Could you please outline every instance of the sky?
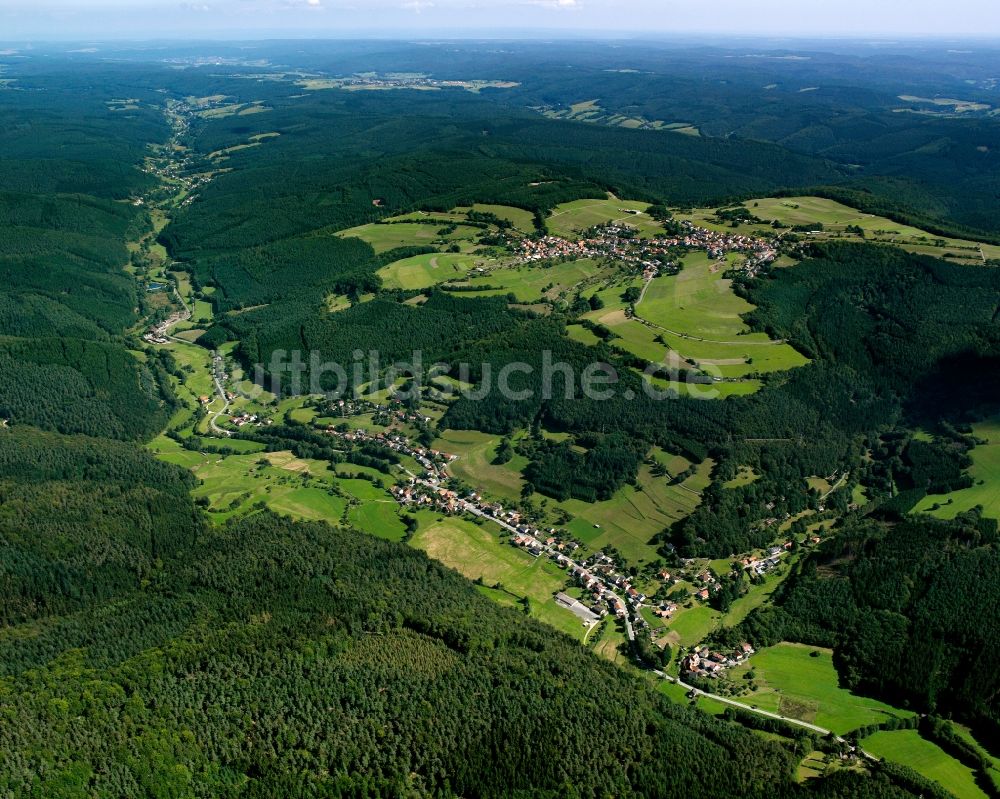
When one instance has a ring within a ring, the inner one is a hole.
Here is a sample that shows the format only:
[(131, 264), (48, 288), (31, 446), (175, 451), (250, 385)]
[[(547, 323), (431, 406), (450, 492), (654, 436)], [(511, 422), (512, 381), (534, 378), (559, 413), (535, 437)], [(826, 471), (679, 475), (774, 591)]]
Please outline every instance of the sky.
[(826, 36), (896, 37), (949, 36), (1000, 37), (1000, 11), (995, 0), (715, 0), (692, 2), (688, 0), (0, 0), (0, 40), (210, 38), (271, 38), (285, 36), (334, 37), (368, 35), (504, 35), (662, 35), (698, 33), (817, 37)]

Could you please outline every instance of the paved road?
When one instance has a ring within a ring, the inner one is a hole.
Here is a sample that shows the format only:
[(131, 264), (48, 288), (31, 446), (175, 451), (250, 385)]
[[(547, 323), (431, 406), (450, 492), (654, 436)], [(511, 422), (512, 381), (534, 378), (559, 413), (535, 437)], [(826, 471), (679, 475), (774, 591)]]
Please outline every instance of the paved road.
[[(825, 736), (832, 735), (838, 742), (851, 745), (846, 739), (839, 735), (835, 735), (832, 731), (799, 719), (784, 716), (754, 707), (727, 697), (709, 693), (688, 684), (657, 669), (652, 669), (653, 673), (662, 678), (678, 685), (693, 692), (697, 695), (706, 697), (726, 705), (734, 707), (751, 713), (796, 725)], [(868, 759), (875, 760), (879, 759), (857, 747), (857, 752)]]
[[(486, 513), (475, 505), (461, 499), (461, 507), (473, 515), (494, 522), (504, 529), (515, 534), (519, 533), (517, 528), (504, 521), (497, 519), (491, 515)], [(628, 640), (634, 643), (635, 633), (630, 619), (627, 614), (624, 619)], [(403, 470), (420, 484), (435, 490), (440, 487), (421, 479), (408, 470)], [(627, 604), (601, 580), (601, 585), (612, 598), (627, 608)], [(544, 550), (548, 555), (555, 554), (555, 550), (550, 546), (546, 546)], [(577, 563), (564, 555), (571, 567), (580, 567)]]
[[(652, 322), (640, 315), (639, 308), (653, 279), (645, 280), (640, 296), (633, 306), (633, 319), (647, 326), (688, 340), (732, 346), (744, 346), (746, 342), (734, 341), (726, 341), (707, 339), (672, 330)], [(768, 345), (777, 346), (787, 342), (783, 339), (764, 342), (753, 342), (757, 345)]]
[(219, 375), (219, 372), (222, 367), (222, 358), (217, 353), (213, 353), (212, 362), (213, 381), (217, 393), (224, 403), (221, 409), (213, 413), (209, 420), (209, 424), (212, 431), (221, 436), (228, 437), (232, 435), (230, 431), (225, 430), (219, 427), (217, 423), (218, 419), (229, 410), (230, 403)]

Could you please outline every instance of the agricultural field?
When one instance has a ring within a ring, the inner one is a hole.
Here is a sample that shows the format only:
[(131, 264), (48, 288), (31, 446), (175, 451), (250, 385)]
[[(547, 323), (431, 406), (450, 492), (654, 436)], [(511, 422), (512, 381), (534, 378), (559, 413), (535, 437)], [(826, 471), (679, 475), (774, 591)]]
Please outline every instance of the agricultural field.
[(614, 270), (591, 259), (580, 259), (547, 266), (542, 266), (526, 264), (496, 268), (483, 275), (472, 277), (455, 284), (463, 287), (463, 296), (491, 296), (513, 294), (517, 302), (526, 303), (541, 299), (555, 301), (585, 286), (598, 283), (608, 277)]
[[(892, 244), (912, 252), (931, 255), (958, 263), (982, 264), (985, 259), (1000, 258), (1000, 246), (936, 235), (915, 227), (895, 222), (884, 217), (868, 214), (835, 201), (817, 197), (802, 196), (782, 198), (762, 198), (742, 203), (751, 213), (766, 222), (776, 219), (783, 224), (791, 226), (821, 223), (825, 230), (808, 236), (820, 240), (833, 237), (854, 236), (845, 232), (848, 226), (858, 227), (865, 231), (865, 240)], [(686, 219), (703, 226), (718, 230), (734, 231), (728, 223), (721, 223), (714, 219), (714, 209), (696, 209), (690, 212), (676, 214), (678, 219)], [(739, 232), (749, 233), (766, 227), (759, 224), (744, 224), (737, 227)]]
[(385, 288), (410, 290), (427, 288), (441, 283), (461, 280), (469, 272), (478, 268), (486, 268), (496, 262), (468, 254), (454, 254), (445, 253), (418, 255), (395, 262), (379, 270), (378, 274), (382, 279)]
[(985, 799), (986, 794), (976, 783), (972, 770), (948, 754), (935, 744), (921, 737), (916, 730), (879, 731), (862, 740), (860, 745), (872, 755), (905, 765), (945, 787), (959, 799)]
[(973, 463), (968, 472), (975, 482), (973, 486), (943, 495), (927, 495), (913, 509), (917, 512), (926, 512), (939, 518), (953, 519), (957, 514), (981, 505), (985, 515), (994, 518), (1000, 518), (1000, 416), (990, 420), (973, 425), (974, 437), (988, 441), (975, 447), (969, 453)]
[(740, 701), (771, 712), (813, 723), (842, 735), (859, 727), (883, 721), (889, 716), (908, 717), (912, 714), (876, 700), (854, 694), (840, 686), (838, 676), (833, 664), (831, 650), (794, 643), (784, 642), (756, 653), (747, 664), (731, 671), (730, 678), (741, 684), (748, 673), (752, 673), (757, 690), (747, 696), (740, 697)]
[(808, 361), (788, 344), (770, 340), (764, 333), (751, 333), (741, 316), (753, 310), (753, 306), (732, 292), (730, 280), (722, 277), (726, 267), (698, 252), (685, 257), (683, 271), (677, 276), (661, 276), (651, 281), (636, 309), (636, 315), (649, 324), (666, 344), (681, 356), (709, 369), (714, 375), (729, 378), (741, 378), (750, 374), (786, 370), (803, 365)]
[(565, 586), (566, 574), (547, 558), (536, 558), (507, 544), (500, 528), (488, 523), (481, 526), (463, 518), (439, 516), (422, 510), (418, 515), (420, 528), (410, 541), (411, 545), (473, 580), (480, 580), (488, 587), (500, 586), (503, 592), (528, 601), (532, 615), (579, 640), (583, 639), (586, 629), (573, 613), (558, 606), (552, 597)]
[(610, 198), (604, 200), (590, 199), (574, 201), (557, 206), (546, 221), (551, 234), (569, 239), (577, 239), (585, 231), (593, 226), (610, 222), (625, 223), (639, 230), (640, 236), (646, 238), (663, 233), (663, 227), (646, 213), (649, 203), (614, 198)]
[[(574, 498), (549, 505), (574, 518), (567, 526), (568, 530), (591, 550), (613, 545), (630, 563), (641, 564), (655, 560), (658, 556), (651, 539), (666, 527), (690, 514), (700, 502), (702, 491), (707, 487), (713, 463), (707, 460), (700, 464), (695, 473), (679, 485), (671, 485), (668, 477), (654, 477), (648, 465), (641, 465), (638, 480), (639, 488), (628, 485), (622, 487), (611, 499), (591, 504)], [(687, 462), (680, 458), (684, 465), (671, 462), (672, 473), (678, 473), (687, 468)]]
[(434, 224), (404, 223), (382, 224), (372, 223), (340, 231), (334, 235), (344, 238), (353, 237), (362, 239), (370, 244), (377, 254), (401, 247), (420, 246), (433, 246), (439, 243), (450, 244), (470, 245), (481, 232), (477, 227), (460, 226), (453, 232), (443, 235), (438, 232), (444, 227)]

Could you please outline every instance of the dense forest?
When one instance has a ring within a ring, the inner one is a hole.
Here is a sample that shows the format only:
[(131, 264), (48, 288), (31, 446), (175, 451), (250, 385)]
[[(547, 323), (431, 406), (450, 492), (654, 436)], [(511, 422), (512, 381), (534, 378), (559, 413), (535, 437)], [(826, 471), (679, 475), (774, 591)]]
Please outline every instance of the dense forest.
[[(797, 743), (766, 737), (668, 700), (643, 678), (598, 659), (569, 638), (483, 596), (464, 579), (411, 548), (322, 523), (293, 523), (261, 508), (221, 526), (210, 526), (190, 495), (196, 478), (154, 458), (140, 445), (164, 429), (178, 406), (167, 377), (179, 366), (138, 342), (145, 321), (139, 283), (123, 269), (152, 221), (136, 198), (155, 191), (143, 159), (170, 136), (162, 104), (215, 96), (261, 104), (261, 113), (196, 116), (181, 141), (199, 169), (225, 149), (211, 180), (178, 207), (158, 238), (217, 314), (202, 344), (235, 339), (243, 365), (269, 364), (275, 351), (317, 351), (325, 362), (361, 363), (360, 381), (377, 376), (354, 351), (378, 351), (383, 365), (420, 351), (450, 376), (481, 385), (512, 362), (540, 366), (545, 351), (578, 370), (597, 361), (615, 373), (611, 399), (593, 400), (560, 377), (545, 397), (536, 373), (514, 375), (512, 389), (533, 389), (529, 399), (458, 399), (440, 424), (503, 434), (529, 428), (527, 487), (559, 499), (603, 500), (634, 478), (651, 444), (718, 464), (699, 509), (661, 536), (664, 554), (726, 556), (772, 539), (758, 521), (816, 504), (801, 478), (867, 463), (862, 476), (890, 496), (895, 480), (915, 496), (960, 486), (969, 457), (960, 432), (941, 424), (942, 407), (958, 423), (996, 393), (974, 374), (997, 363), (997, 275), (868, 245), (816, 247), (802, 264), (737, 286), (758, 308), (749, 322), (810, 356), (810, 365), (768, 378), (758, 395), (715, 402), (651, 399), (629, 360), (606, 344), (588, 348), (565, 335), (579, 308), (543, 317), (498, 298), (382, 292), (377, 269), (415, 249), (379, 251), (337, 232), (406, 211), (498, 201), (531, 211), (539, 229), (555, 204), (608, 193), (685, 205), (818, 185), (870, 194), (878, 204), (889, 185), (906, 187), (907, 209), (949, 225), (992, 226), (981, 210), (989, 169), (939, 203), (940, 186), (979, 157), (932, 158), (937, 171), (918, 182), (916, 148), (893, 169), (845, 140), (848, 126), (805, 133), (811, 106), (801, 106), (781, 137), (776, 118), (729, 135), (705, 122), (703, 137), (541, 118), (536, 106), (580, 101), (573, 76), (553, 80), (547, 95), (531, 84), (532, 60), (471, 56), (459, 47), (446, 69), (488, 69), (522, 83), (512, 92), (306, 92), (275, 68), (237, 61), (182, 69), (123, 48), (117, 62), (76, 52), (60, 60), (1, 57), (0, 114), (13, 121), (0, 132), (0, 632), (0, 795), (15, 797), (647, 796), (892, 797), (928, 794), (927, 785), (889, 765), (797, 783)], [(757, 610), (733, 633), (763, 645), (786, 637), (832, 645), (846, 685), (938, 713), (954, 712), (996, 732), (995, 681), (982, 654), (996, 638), (997, 528), (973, 514), (950, 524), (897, 519), (905, 502), (880, 507), (882, 521), (853, 519), (791, 577), (772, 608)], [(340, 447), (288, 418), (256, 435), (266, 448), (388, 471), (399, 457), (379, 444)], [(275, 44), (276, 56), (310, 70), (364, 63), (373, 45), (350, 44), (336, 57)], [(586, 62), (629, 102), (628, 78), (609, 73), (604, 51)], [(379, 45), (384, 66), (404, 69), (416, 50)], [(753, 466), (762, 478), (737, 490), (724, 487), (739, 465)], [(888, 153), (913, 132), (901, 120), (879, 144)], [(665, 78), (657, 103), (634, 113), (673, 114)], [(977, 122), (948, 141), (969, 144), (981, 133)], [(328, 294), (348, 295), (350, 308), (329, 313)], [(934, 433), (916, 441), (905, 427), (920, 422)], [(540, 59), (551, 78), (562, 45)], [(717, 124), (727, 127), (740, 115), (727, 105)], [(559, 444), (542, 437), (541, 428), (571, 435)], [(337, 388), (329, 371), (318, 387)]]
[(0, 91), (0, 114), (14, 121), (0, 133), (0, 314), (0, 417), (15, 424), (31, 424), (62, 432), (128, 439), (147, 438), (164, 427), (175, 402), (156, 358), (143, 363), (126, 348), (124, 336), (139, 320), (139, 285), (124, 269), (130, 258), (127, 244), (151, 224), (145, 211), (125, 201), (153, 185), (154, 179), (139, 169), (147, 144), (165, 137), (163, 116), (150, 108), (117, 118), (105, 103), (116, 87), (82, 93), (64, 85), (65, 75), (42, 91)]
[(1000, 558), (996, 523), (971, 512), (950, 523), (912, 516), (891, 524), (853, 518), (800, 565), (793, 576), (781, 586), (774, 606), (755, 611), (743, 624), (726, 634), (733, 640), (749, 639), (758, 647), (789, 639), (834, 648), (836, 665), (845, 686), (926, 712), (952, 713), (982, 728), (983, 740), (996, 740), (1000, 724), (996, 670), (984, 656), (1000, 633), (996, 609), (1000, 600)]
[(295, 524), (264, 512), (217, 530), (203, 527), (185, 490), (191, 478), (128, 445), (25, 431), (0, 431), (0, 542), (0, 575), (8, 602), (0, 648), (5, 690), (0, 694), (0, 744), (0, 788), (11, 796), (304, 796), (421, 795), (460, 796), (736, 795), (905, 797), (908, 793), (889, 779), (842, 775), (832, 783), (794, 784), (791, 753), (734, 725), (672, 703), (626, 672), (594, 658), (570, 639), (477, 594), (465, 580), (406, 547), (322, 524)]

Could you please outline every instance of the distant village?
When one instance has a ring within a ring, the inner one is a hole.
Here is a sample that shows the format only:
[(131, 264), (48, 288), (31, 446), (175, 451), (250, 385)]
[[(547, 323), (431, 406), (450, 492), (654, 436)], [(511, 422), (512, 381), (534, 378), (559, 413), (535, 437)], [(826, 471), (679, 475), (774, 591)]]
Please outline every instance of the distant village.
[[(613, 223), (592, 228), (582, 239), (574, 241), (550, 235), (535, 239), (523, 239), (517, 243), (516, 252), (526, 262), (567, 258), (613, 258), (623, 263), (637, 266), (650, 278), (665, 270), (669, 272), (674, 265), (669, 259), (677, 247), (707, 251), (709, 257), (722, 260), (729, 253), (737, 252), (747, 256), (742, 268), (750, 276), (755, 275), (761, 267), (775, 260), (779, 252), (772, 242), (750, 236), (718, 232), (685, 221), (680, 223), (685, 230), (683, 235), (663, 235), (648, 239), (638, 238), (636, 229), (626, 224)], [(620, 210), (633, 213), (629, 208)]]

